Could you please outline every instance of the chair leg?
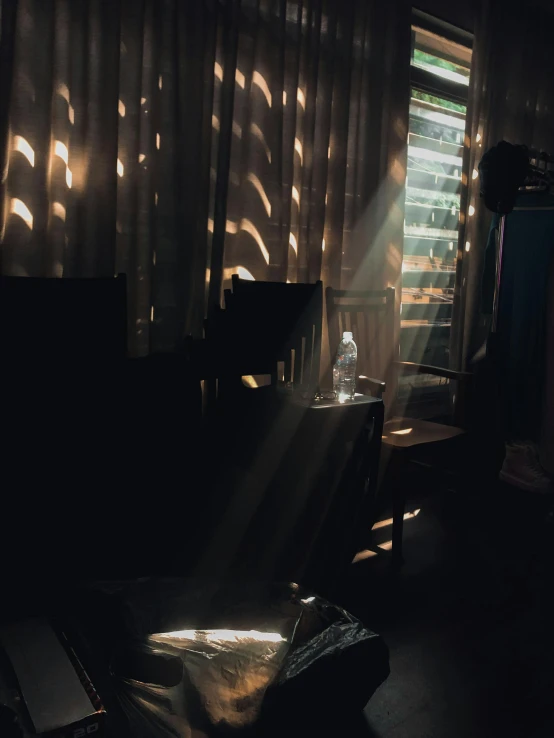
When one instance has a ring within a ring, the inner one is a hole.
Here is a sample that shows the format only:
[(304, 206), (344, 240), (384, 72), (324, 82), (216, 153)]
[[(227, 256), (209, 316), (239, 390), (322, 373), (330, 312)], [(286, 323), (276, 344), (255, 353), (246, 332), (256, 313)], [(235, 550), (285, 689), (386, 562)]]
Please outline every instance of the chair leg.
[(393, 504), (392, 542), (392, 562), (394, 567), (401, 567), (404, 562), (402, 549), (403, 539), (403, 528), (405, 508), (405, 498), (400, 490), (394, 495)]

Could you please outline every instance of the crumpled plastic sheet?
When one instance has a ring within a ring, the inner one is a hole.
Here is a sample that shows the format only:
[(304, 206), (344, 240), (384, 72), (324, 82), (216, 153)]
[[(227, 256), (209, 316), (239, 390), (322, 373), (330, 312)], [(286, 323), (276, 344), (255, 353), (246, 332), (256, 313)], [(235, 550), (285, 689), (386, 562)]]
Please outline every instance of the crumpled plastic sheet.
[(382, 640), (345, 611), (294, 584), (278, 585), (201, 585), (184, 580), (146, 581), (122, 586), (116, 593), (123, 603), (129, 639), (113, 653), (111, 668), (120, 703), (128, 719), (131, 735), (135, 738), (201, 738), (240, 733), (252, 728), (264, 712), (309, 708), (310, 697), (315, 705), (323, 700), (339, 701), (341, 706), (362, 709), (379, 684), (388, 676), (388, 652)]

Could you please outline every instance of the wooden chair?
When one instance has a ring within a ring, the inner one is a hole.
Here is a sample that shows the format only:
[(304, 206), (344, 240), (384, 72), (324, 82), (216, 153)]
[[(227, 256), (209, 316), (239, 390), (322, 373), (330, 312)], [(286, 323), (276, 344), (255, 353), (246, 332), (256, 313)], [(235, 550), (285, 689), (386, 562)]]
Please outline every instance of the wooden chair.
[[(316, 387), (319, 379), (323, 301), (322, 283), (306, 284), (244, 281), (234, 274), (232, 282), (233, 290), (225, 290), (225, 309), (218, 305), (211, 307), (204, 323), (205, 340), (189, 341), (187, 351), (191, 361), (204, 383), (204, 409), (206, 415), (211, 415), (218, 405), (231, 403), (244, 407), (245, 403), (261, 401), (278, 386), (291, 383), (296, 387)], [(242, 377), (269, 379), (269, 383), (253, 388), (243, 382)]]
[(323, 292), (321, 281), (311, 284), (298, 283), (264, 282), (245, 280), (232, 275), (232, 295), (226, 295), (226, 307), (236, 324), (250, 325), (258, 331), (259, 350), (272, 363), (283, 364), (282, 372), (277, 366), (271, 366), (271, 384), (292, 382), (296, 387), (317, 387), (319, 380), (322, 328)]
[[(357, 392), (384, 399), (388, 410), (383, 432), (383, 461), (389, 461), (397, 470), (397, 480), (401, 478), (411, 464), (416, 464), (421, 468), (430, 468), (430, 461), (437, 452), (436, 445), (441, 444), (441, 454), (450, 445), (457, 443), (465, 434), (467, 406), (472, 379), (471, 374), (416, 363), (397, 361), (398, 352), (395, 346), (394, 317), (395, 291), (391, 288), (381, 291), (354, 291), (336, 290), (330, 287), (325, 291), (331, 350), (340, 342), (341, 331), (351, 330), (358, 347), (358, 373)], [(449, 421), (445, 423), (404, 416), (404, 408), (399, 405), (397, 389), (399, 379), (404, 376), (416, 376), (422, 374), (432, 375), (456, 384)], [(403, 483), (393, 484), (393, 519), (392, 546), (393, 560), (398, 565), (402, 560), (402, 541), (405, 506), (407, 495)]]

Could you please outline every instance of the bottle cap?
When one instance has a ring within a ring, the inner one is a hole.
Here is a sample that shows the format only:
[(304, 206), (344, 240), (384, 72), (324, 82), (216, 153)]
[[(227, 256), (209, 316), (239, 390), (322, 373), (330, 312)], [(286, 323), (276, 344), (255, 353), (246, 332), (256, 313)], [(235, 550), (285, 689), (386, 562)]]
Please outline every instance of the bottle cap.
[(353, 339), (353, 333), (349, 331), (345, 331), (344, 333), (343, 331), (343, 340), (348, 341), (354, 340)]

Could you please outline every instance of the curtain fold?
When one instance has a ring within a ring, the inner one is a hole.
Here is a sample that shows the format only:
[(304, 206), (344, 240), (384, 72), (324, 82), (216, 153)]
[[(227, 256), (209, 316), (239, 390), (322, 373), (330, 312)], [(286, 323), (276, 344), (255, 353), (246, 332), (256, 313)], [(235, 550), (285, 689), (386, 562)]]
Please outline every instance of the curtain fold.
[(401, 272), (403, 210), (409, 88), (410, 6), (403, 0), (383, 4), (372, 0), (213, 0), (187, 3), (171, 0), (1, 0), (0, 78), (5, 82), (0, 121), (4, 159), (2, 186), (3, 216), (1, 272), (26, 276), (104, 276), (124, 271), (128, 276), (131, 351), (136, 354), (172, 349), (185, 334), (201, 335), (207, 305), (218, 302), (233, 273), (256, 279), (314, 281), (320, 278), (337, 287), (398, 286)]
[(460, 230), (456, 282), (459, 288), (455, 297), (452, 338), (452, 354), (455, 358), (455, 366), (465, 368), (485, 338), (489, 322), (480, 312), (480, 293), (484, 254), (492, 217), (479, 198), (478, 163), (483, 153), (502, 140), (554, 153), (554, 79), (551, 72), (554, 66), (554, 48), (549, 37), (553, 14), (538, 3), (530, 2), (524, 8), (508, 6), (498, 0), (488, 0), (482, 3), (476, 18), (475, 40), (472, 62), (471, 83), (464, 157), (464, 171), (469, 172), (469, 180), (465, 184), (462, 205), (462, 226)]

